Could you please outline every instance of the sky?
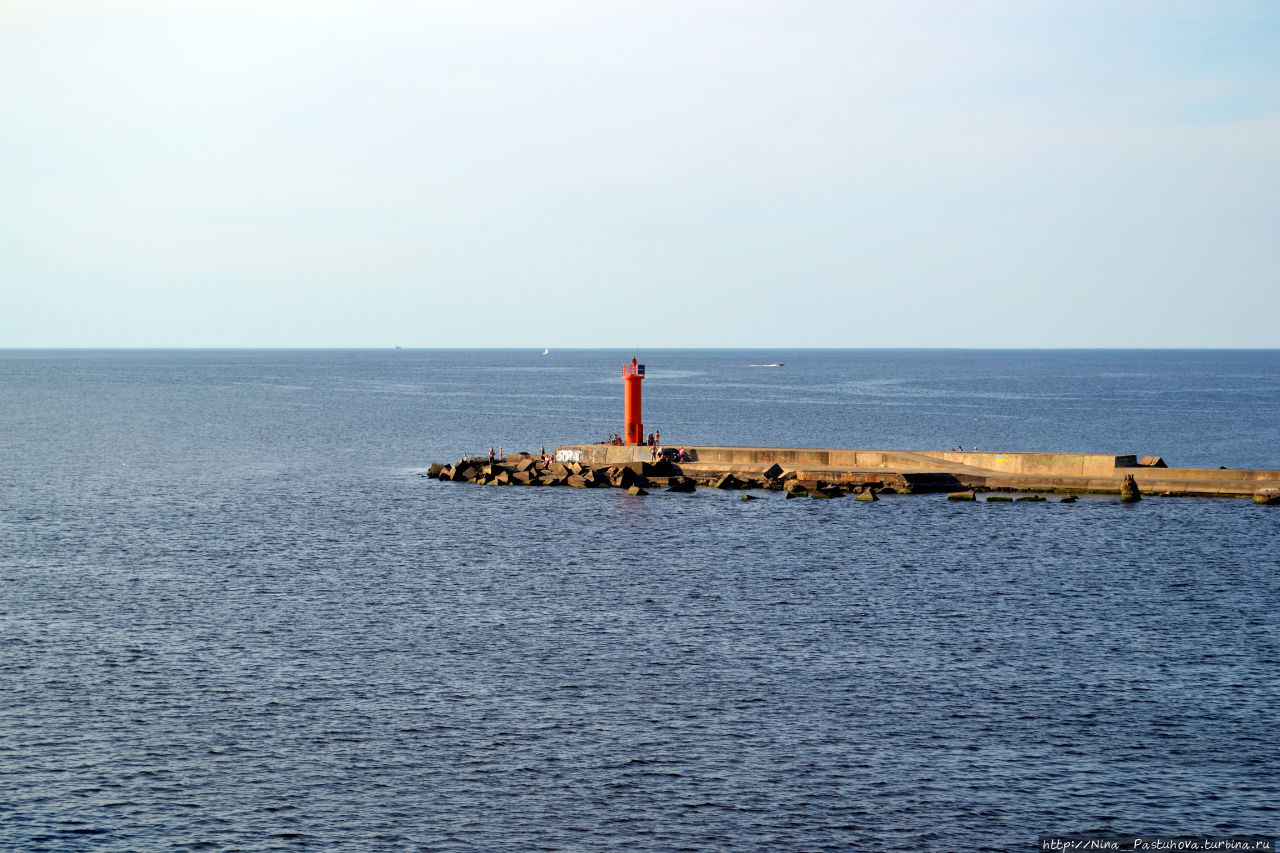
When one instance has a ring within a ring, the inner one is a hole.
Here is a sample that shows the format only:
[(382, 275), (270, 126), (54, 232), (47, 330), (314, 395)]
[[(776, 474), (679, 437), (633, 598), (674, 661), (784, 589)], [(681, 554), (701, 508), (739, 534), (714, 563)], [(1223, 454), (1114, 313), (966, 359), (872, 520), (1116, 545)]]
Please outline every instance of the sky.
[(1280, 347), (1280, 2), (1236, 0), (784, 0), (492, 0), (0, 0), (0, 347)]

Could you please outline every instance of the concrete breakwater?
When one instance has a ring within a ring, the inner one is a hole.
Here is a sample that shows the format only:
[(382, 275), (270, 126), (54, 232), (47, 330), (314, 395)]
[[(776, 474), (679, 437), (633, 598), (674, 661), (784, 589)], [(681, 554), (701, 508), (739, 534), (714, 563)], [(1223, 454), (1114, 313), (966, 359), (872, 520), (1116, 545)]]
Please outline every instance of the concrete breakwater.
[(429, 474), (440, 479), (502, 485), (566, 485), (586, 488), (606, 485), (628, 489), (654, 486), (684, 491), (703, 485), (722, 488), (763, 489), (822, 495), (982, 491), (1027, 491), (1119, 494), (1134, 488), (1137, 494), (1230, 497), (1251, 497), (1259, 503), (1280, 504), (1280, 470), (1169, 468), (1161, 457), (1112, 454), (875, 450), (760, 447), (685, 446), (682, 460), (654, 459), (654, 449), (640, 445), (583, 444), (556, 447), (553, 457), (545, 459), (524, 453), (491, 462), (485, 458), (433, 465)]
[(564, 486), (580, 488), (614, 487), (626, 489), (635, 494), (647, 494), (645, 488), (663, 488), (675, 492), (692, 492), (699, 486), (727, 489), (758, 489), (780, 491), (790, 488), (793, 493), (807, 490), (779, 466), (772, 466), (756, 476), (741, 478), (727, 471), (714, 475), (686, 476), (680, 466), (668, 460), (636, 460), (604, 465), (585, 464), (572, 458), (544, 458), (525, 453), (520, 454), (494, 459), (463, 459), (451, 465), (433, 462), (426, 476), (449, 482), (467, 482), (485, 485)]

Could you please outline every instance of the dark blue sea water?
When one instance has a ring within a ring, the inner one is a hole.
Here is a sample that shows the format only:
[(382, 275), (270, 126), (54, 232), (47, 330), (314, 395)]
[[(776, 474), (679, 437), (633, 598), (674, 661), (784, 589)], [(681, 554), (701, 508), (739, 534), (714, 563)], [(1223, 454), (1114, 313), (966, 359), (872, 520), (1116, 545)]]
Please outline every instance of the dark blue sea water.
[[(0, 352), (0, 849), (26, 851), (294, 850), (587, 851), (1031, 850), (1045, 832), (1266, 833), (1279, 832), (1280, 511), (1243, 500), (1151, 498), (1129, 506), (1101, 496), (1068, 504), (953, 504), (940, 495), (829, 501), (740, 500), (730, 492), (632, 498), (616, 490), (498, 489), (426, 480), (425, 465), (502, 445), (507, 451), (596, 439), (620, 430), (622, 352), (426, 351)], [(667, 442), (1154, 453), (1176, 465), (1280, 468), (1280, 352), (665, 351), (646, 353), (645, 423)]]

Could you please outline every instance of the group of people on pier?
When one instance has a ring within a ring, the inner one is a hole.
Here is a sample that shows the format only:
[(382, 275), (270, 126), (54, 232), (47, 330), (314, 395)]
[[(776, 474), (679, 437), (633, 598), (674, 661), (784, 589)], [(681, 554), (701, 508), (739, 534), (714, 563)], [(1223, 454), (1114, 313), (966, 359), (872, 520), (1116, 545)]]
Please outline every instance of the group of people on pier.
[[(612, 446), (622, 446), (626, 444), (625, 440), (619, 433), (615, 433), (603, 443)], [(652, 447), (656, 447), (660, 442), (660, 431), (656, 431), (648, 433), (645, 445)]]

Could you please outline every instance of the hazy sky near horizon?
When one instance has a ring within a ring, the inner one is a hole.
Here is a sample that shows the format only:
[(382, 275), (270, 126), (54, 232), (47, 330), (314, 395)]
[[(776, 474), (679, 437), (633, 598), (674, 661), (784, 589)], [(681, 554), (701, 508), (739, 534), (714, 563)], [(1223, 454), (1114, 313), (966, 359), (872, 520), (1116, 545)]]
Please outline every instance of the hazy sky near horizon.
[(1280, 347), (1280, 4), (1271, 0), (931, 0), (594, 2), (243, 0), (5, 0), (0, 3), (0, 347), (417, 346), (683, 347), (687, 346)]

